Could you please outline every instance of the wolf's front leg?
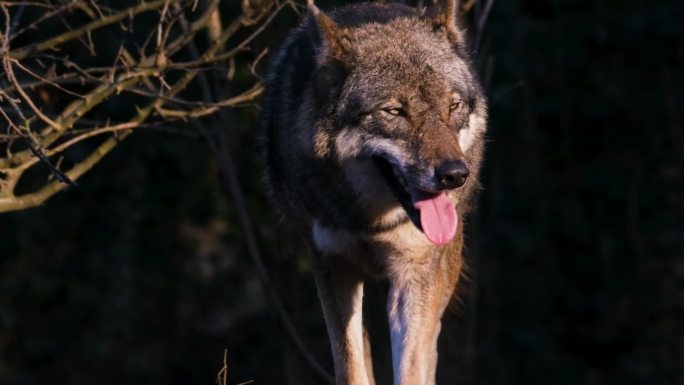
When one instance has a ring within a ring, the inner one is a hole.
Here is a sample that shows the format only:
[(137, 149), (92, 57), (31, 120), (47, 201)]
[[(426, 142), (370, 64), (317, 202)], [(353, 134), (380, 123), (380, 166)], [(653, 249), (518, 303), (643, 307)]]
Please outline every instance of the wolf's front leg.
[(391, 337), (394, 379), (394, 385), (434, 385), (437, 356), (437, 341), (441, 326), (441, 317), (453, 292), (457, 277), (452, 268), (441, 266), (413, 266), (405, 266), (402, 273), (391, 278), (391, 284), (388, 300), (388, 309)]
[(369, 372), (366, 368), (366, 358), (364, 352), (364, 328), (362, 319), (363, 280), (359, 272), (339, 257), (318, 255), (314, 269), (315, 279), (325, 318), (332, 349), (335, 369), (336, 385), (370, 385), (374, 383), (372, 379), (372, 367)]

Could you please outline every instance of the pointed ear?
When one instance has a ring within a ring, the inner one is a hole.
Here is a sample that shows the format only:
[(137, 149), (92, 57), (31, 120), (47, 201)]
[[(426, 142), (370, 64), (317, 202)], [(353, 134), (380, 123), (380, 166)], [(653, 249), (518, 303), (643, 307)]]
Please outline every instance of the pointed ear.
[(460, 0), (438, 0), (436, 5), (435, 5), (426, 13), (429, 19), (433, 24), (436, 31), (441, 31), (445, 32), (449, 40), (460, 49), (465, 49), (465, 40), (462, 32), (458, 27), (457, 15), (459, 8)]
[(308, 25), (309, 31), (315, 46), (321, 53), (321, 58), (330, 59), (341, 59), (351, 51), (351, 44), (350, 33), (348, 29), (340, 26), (311, 2), (308, 4)]

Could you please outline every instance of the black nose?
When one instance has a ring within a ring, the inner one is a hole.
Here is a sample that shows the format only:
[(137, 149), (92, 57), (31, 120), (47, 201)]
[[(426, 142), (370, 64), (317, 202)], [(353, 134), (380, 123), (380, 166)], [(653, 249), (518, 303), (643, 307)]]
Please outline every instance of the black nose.
[(469, 174), (469, 169), (462, 161), (456, 160), (444, 162), (435, 168), (435, 175), (439, 185), (443, 189), (454, 189), (463, 186)]

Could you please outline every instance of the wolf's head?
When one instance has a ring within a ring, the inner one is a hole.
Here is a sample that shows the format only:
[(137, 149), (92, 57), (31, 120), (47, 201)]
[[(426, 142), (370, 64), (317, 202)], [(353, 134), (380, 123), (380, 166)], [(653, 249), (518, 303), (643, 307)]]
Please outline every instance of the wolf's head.
[(343, 12), (326, 15), (314, 6), (309, 7), (309, 26), (316, 49), (317, 64), (314, 75), (314, 92), (317, 106), (319, 129), (314, 140), (318, 153), (334, 157), (345, 169), (358, 175), (361, 167), (373, 167), (371, 175), (382, 174), (381, 181), (366, 177), (353, 181), (362, 200), (367, 203), (387, 199), (378, 195), (391, 191), (413, 222), (435, 244), (447, 244), (455, 235), (458, 222), (456, 208), (468, 185), (471, 172), (478, 169), (486, 116), (485, 101), (467, 56), (462, 32), (455, 22), (456, 0), (444, 0), (442, 4), (423, 12), (397, 5), (376, 5), (368, 15), (349, 17)]

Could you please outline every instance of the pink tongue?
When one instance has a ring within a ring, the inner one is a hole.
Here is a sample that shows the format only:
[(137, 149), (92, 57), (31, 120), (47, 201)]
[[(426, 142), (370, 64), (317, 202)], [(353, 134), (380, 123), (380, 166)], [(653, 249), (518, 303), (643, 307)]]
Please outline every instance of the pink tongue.
[(431, 242), (437, 245), (442, 245), (446, 244), (452, 240), (456, 232), (457, 226), (457, 214), (453, 203), (447, 198), (446, 193), (442, 192), (437, 195), (415, 192), (411, 194), (414, 207), (420, 211), (420, 220), (423, 231)]

